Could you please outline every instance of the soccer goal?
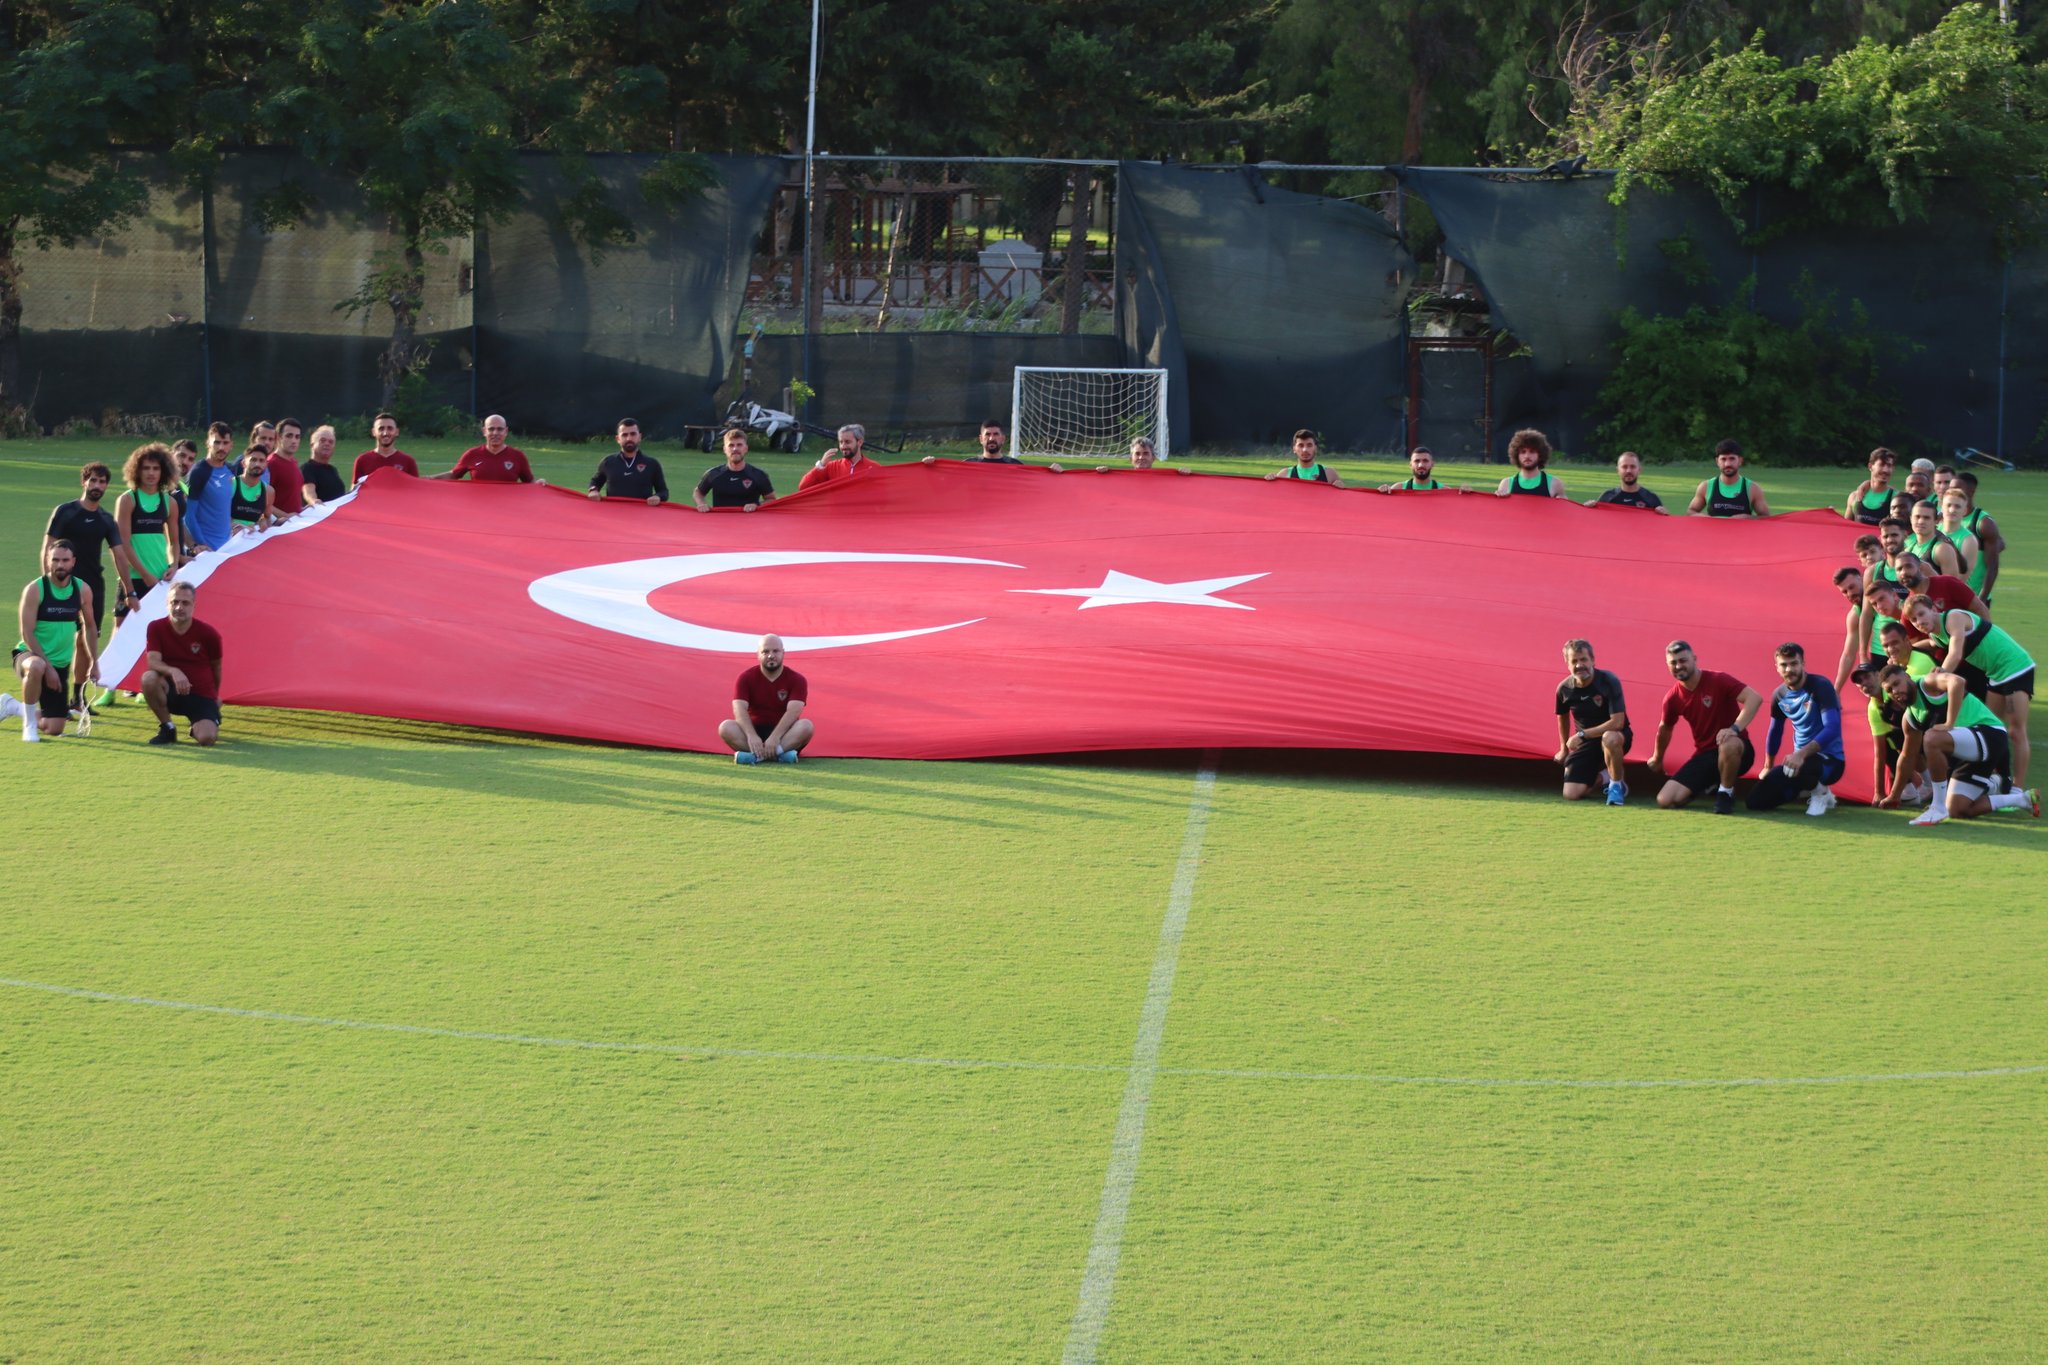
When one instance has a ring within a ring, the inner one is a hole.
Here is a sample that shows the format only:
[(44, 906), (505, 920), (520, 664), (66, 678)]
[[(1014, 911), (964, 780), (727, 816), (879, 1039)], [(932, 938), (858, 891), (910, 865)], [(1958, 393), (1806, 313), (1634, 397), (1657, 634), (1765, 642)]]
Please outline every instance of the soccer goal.
[(1136, 437), (1150, 438), (1160, 461), (1170, 456), (1167, 408), (1167, 372), (1163, 369), (1095, 369), (1019, 366), (1014, 371), (1011, 434), (1013, 452), (1020, 456), (1077, 457), (1124, 457)]

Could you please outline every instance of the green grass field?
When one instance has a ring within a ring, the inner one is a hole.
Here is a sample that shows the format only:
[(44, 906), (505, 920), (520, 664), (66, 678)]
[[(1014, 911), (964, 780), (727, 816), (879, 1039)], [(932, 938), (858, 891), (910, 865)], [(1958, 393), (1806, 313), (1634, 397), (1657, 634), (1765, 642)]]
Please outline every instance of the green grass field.
[[(1565, 805), (1539, 764), (1480, 768), (1343, 755), (1222, 754), (1209, 787), (1191, 754), (960, 764), (833, 761), (753, 772), (711, 759), (330, 715), (233, 709), (219, 749), (150, 749), (141, 708), (118, 706), (86, 738), (0, 748), (8, 811), (0, 940), (0, 1361), (205, 1359), (1228, 1360), (2039, 1360), (2048, 1354), (2048, 830), (2017, 817), (1911, 832), (1901, 816), (1843, 807), (1823, 821)], [(1997, 607), (2037, 656), (2048, 644), (2048, 476), (1986, 474), (1984, 498), (2012, 540)], [(12, 595), (82, 459), (125, 454), (124, 442), (0, 445), (0, 536)], [(1852, 470), (1757, 470), (1779, 508), (1840, 502)], [(580, 484), (600, 450), (529, 445), (544, 478)], [(1681, 499), (1703, 470), (1656, 469), (1651, 486)], [(707, 457), (659, 448), (677, 486)], [(1394, 477), (1394, 461), (1343, 460), (1346, 476)], [(1575, 493), (1605, 486), (1604, 470), (1562, 468)], [(1491, 485), (1501, 467), (1451, 467), (1454, 482)], [(416, 455), (445, 460), (462, 442), (407, 442)], [(808, 461), (769, 457), (779, 483)]]

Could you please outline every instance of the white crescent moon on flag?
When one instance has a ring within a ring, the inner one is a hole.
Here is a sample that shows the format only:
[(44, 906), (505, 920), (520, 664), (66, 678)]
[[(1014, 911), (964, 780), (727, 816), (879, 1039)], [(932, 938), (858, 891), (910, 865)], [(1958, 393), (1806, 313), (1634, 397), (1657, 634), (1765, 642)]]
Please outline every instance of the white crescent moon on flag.
[[(726, 653), (754, 654), (761, 634), (772, 629), (773, 622), (752, 633), (713, 628), (662, 614), (650, 605), (649, 598), (658, 589), (687, 580), (756, 567), (851, 563), (935, 563), (1017, 568), (1024, 566), (985, 559), (934, 555), (820, 551), (755, 551), (708, 553), (640, 559), (571, 570), (543, 577), (529, 584), (529, 597), (543, 608), (590, 626), (674, 647)], [(985, 617), (929, 627), (858, 635), (783, 636), (785, 648), (793, 653), (883, 642), (941, 632), (977, 623)]]

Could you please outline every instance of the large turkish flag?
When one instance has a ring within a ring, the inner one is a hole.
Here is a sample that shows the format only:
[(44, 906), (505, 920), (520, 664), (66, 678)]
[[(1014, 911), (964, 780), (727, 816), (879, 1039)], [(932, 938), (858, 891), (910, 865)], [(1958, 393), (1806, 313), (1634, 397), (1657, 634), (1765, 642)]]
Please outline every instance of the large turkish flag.
[[(1730, 672), (1769, 696), (1779, 642), (1802, 641), (1815, 673), (1833, 675), (1845, 606), (1830, 584), (1858, 529), (1828, 511), (1757, 521), (1711, 521), (1534, 498), (1448, 493), (1394, 495), (1160, 471), (1067, 472), (946, 462), (879, 468), (745, 513), (589, 499), (554, 488), (429, 482), (380, 471), (348, 500), (206, 560), (197, 613), (225, 638), (226, 701), (397, 716), (709, 751), (759, 633), (778, 632), (809, 685), (816, 755), (945, 758), (1103, 749), (1227, 746), (1389, 749), (1549, 759), (1558, 745), (1553, 701), (1564, 639), (1583, 635), (1625, 683), (1639, 759), (1647, 755), (1666, 690), (1665, 643), (1690, 639), (1703, 667)], [(1868, 740), (1851, 693), (1849, 795), (1867, 786)], [(117, 637), (107, 669), (133, 677), (139, 623)], [(1691, 749), (1681, 727), (1672, 766)]]

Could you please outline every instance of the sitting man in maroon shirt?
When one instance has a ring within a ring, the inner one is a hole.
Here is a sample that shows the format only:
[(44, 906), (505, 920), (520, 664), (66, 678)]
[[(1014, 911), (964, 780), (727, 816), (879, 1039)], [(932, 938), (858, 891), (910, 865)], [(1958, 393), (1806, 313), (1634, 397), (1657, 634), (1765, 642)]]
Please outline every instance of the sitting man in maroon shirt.
[(1678, 639), (1667, 646), (1667, 666), (1676, 683), (1664, 700), (1662, 715), (1648, 767), (1653, 774), (1663, 772), (1664, 756), (1678, 718), (1686, 718), (1697, 750), (1677, 772), (1669, 775), (1657, 797), (1659, 808), (1676, 808), (1715, 785), (1715, 814), (1733, 814), (1735, 781), (1752, 765), (1756, 751), (1746, 731), (1764, 702), (1760, 694), (1729, 674), (1700, 670), (1690, 643)]
[(151, 622), (146, 632), (146, 669), (140, 680), (141, 693), (159, 722), (158, 734), (147, 742), (154, 745), (170, 745), (178, 740), (174, 715), (189, 719), (191, 739), (203, 747), (216, 743), (221, 717), (219, 698), (222, 639), (212, 627), (193, 619), (196, 591), (191, 583), (176, 581), (169, 586), (166, 618)]
[(395, 468), (408, 475), (417, 477), (420, 471), (414, 458), (396, 447), (399, 430), (398, 421), (390, 413), (380, 413), (373, 419), (372, 430), (375, 447), (360, 454), (355, 459), (351, 473), (351, 485), (359, 483), (369, 474), (385, 468)]
[(758, 646), (758, 664), (740, 675), (734, 688), (733, 717), (720, 723), (719, 738), (733, 750), (736, 763), (744, 765), (772, 762), (795, 763), (814, 734), (813, 723), (802, 715), (807, 699), (807, 683), (801, 674), (785, 666), (783, 643), (777, 635), (763, 635)]
[(481, 426), (484, 444), (467, 449), (450, 470), (427, 477), (436, 480), (459, 480), (472, 476), (477, 482), (538, 483), (523, 452), (507, 443), (509, 425), (502, 415), (493, 414), (486, 417)]

